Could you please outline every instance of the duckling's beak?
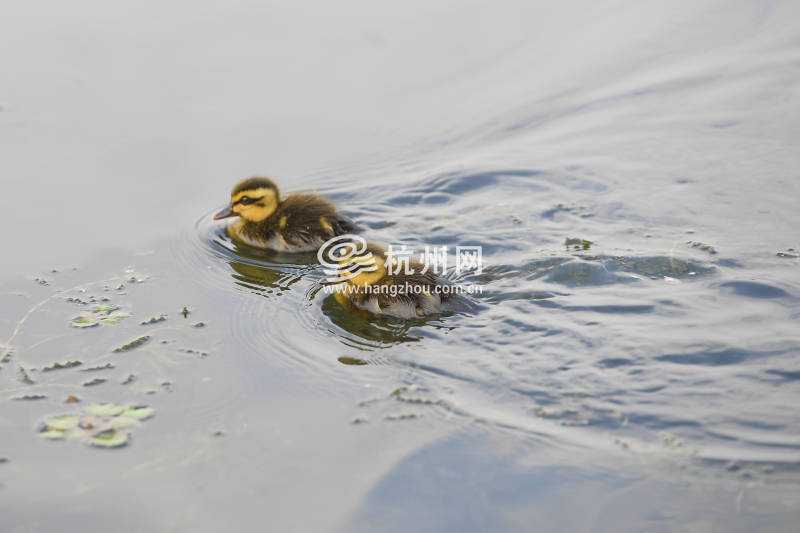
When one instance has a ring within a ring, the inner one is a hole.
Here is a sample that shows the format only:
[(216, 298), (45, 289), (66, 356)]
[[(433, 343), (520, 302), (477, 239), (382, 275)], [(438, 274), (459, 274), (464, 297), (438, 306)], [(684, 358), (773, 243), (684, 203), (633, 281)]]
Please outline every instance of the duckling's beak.
[(238, 214), (233, 211), (233, 206), (229, 205), (217, 213), (213, 216), (213, 220), (219, 220), (235, 216)]

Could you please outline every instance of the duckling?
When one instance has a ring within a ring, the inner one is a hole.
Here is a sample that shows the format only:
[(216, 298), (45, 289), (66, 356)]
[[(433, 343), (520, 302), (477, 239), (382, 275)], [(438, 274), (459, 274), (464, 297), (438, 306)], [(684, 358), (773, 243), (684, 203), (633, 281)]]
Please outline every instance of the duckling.
[(350, 251), (339, 262), (339, 279), (331, 278), (320, 283), (324, 285), (336, 285), (334, 297), (346, 309), (356, 309), (377, 315), (406, 319), (415, 319), (445, 312), (466, 311), (471, 307), (468, 298), (455, 292), (456, 286), (447, 280), (433, 273), (420, 262), (409, 260), (407, 269), (394, 258), (389, 257), (384, 247), (375, 243), (368, 243), (356, 251), (358, 245), (354, 243)]
[(347, 218), (337, 213), (333, 203), (313, 193), (293, 193), (282, 199), (279, 188), (271, 179), (264, 177), (252, 177), (236, 185), (232, 192), (230, 205), (216, 214), (212, 219), (219, 220), (231, 217), (240, 217), (227, 227), (228, 235), (251, 246), (286, 252), (302, 252), (315, 251), (326, 241), (332, 237), (357, 231), (357, 226)]

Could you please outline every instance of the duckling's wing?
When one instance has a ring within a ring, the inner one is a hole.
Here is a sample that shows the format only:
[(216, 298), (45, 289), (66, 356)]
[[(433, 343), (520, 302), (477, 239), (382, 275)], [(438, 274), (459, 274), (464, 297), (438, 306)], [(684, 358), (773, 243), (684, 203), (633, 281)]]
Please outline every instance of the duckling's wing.
[(281, 204), (278, 216), (279, 220), (285, 217), (284, 232), (286, 237), (307, 242), (324, 241), (334, 236), (341, 235), (354, 231), (357, 227), (352, 221), (336, 212), (335, 206), (328, 200), (315, 194), (297, 193), (288, 196)]
[(363, 228), (358, 225), (348, 217), (337, 213), (334, 219), (331, 223), (336, 236), (352, 233), (359, 233), (363, 231)]

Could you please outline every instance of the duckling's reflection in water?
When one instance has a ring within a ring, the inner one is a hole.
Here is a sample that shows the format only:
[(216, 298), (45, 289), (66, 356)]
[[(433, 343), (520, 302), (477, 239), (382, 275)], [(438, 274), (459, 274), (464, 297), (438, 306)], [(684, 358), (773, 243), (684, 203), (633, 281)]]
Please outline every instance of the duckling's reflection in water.
[(262, 250), (245, 245), (234, 243), (227, 261), (233, 270), (232, 276), (237, 285), (257, 292), (265, 296), (280, 295), (301, 279), (306, 274), (316, 268), (316, 255), (312, 253), (281, 253)]
[(353, 304), (343, 305), (332, 295), (327, 295), (322, 302), (322, 313), (336, 326), (350, 335), (339, 335), (342, 342), (351, 346), (368, 350), (376, 348), (386, 347), (400, 343), (420, 341), (424, 336), (419, 332), (411, 333), (412, 329), (433, 321), (424, 319), (406, 320), (391, 318), (377, 317), (357, 308)]
[[(332, 294), (324, 294), (321, 285), (316, 285), (315, 289), (309, 292), (306, 297), (310, 301), (318, 294), (324, 295), (321, 310), (331, 324), (339, 329), (335, 334), (344, 344), (365, 350), (371, 350), (408, 342), (417, 342), (426, 337), (426, 329), (453, 329), (452, 325), (446, 325), (440, 320), (451, 313), (408, 319), (377, 316), (356, 307), (347, 301), (339, 303)], [(279, 296), (289, 290), (305, 276), (318, 271), (320, 267), (315, 253), (283, 253), (260, 249), (235, 241), (224, 235), (217, 235), (217, 242), (232, 270), (231, 275), (236, 285), (266, 297)]]

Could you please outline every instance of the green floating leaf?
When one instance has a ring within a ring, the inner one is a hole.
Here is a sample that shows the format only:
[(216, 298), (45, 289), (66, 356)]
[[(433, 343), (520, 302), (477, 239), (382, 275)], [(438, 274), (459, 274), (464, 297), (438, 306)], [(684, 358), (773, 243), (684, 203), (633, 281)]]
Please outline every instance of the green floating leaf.
[(121, 416), (131, 418), (138, 420), (144, 420), (150, 418), (153, 414), (153, 410), (149, 408), (141, 406), (129, 406), (121, 412)]
[(80, 422), (80, 416), (71, 414), (69, 415), (61, 415), (47, 419), (44, 424), (45, 431), (55, 430), (64, 432), (65, 431), (77, 427)]
[(128, 443), (129, 435), (126, 431), (112, 428), (96, 434), (90, 439), (90, 444), (97, 447), (112, 448), (121, 447)]
[(96, 378), (82, 384), (85, 387), (89, 387), (99, 385), (106, 382), (108, 380), (105, 378)]
[(112, 325), (117, 323), (122, 319), (130, 316), (130, 313), (120, 310), (116, 305), (94, 305), (91, 310), (84, 311), (78, 316), (72, 319), (71, 324), (73, 327), (82, 328), (94, 327), (101, 324), (106, 325)]
[(74, 318), (73, 318), (71, 323), (73, 327), (82, 328), (94, 327), (99, 325), (99, 321), (91, 316), (79, 316)]
[(129, 351), (145, 343), (150, 340), (150, 336), (142, 336), (120, 347), (113, 350), (113, 352), (117, 353)]
[(134, 418), (123, 416), (113, 417), (109, 422), (109, 427), (117, 429), (126, 429), (138, 426), (142, 423), (140, 421)]
[(43, 424), (40, 430), (42, 437), (55, 440), (60, 439), (67, 439), (71, 440), (80, 439), (86, 440), (90, 445), (107, 448), (114, 448), (123, 446), (129, 442), (130, 434), (125, 430), (141, 425), (141, 421), (151, 417), (154, 411), (146, 406), (122, 406), (111, 403), (89, 405), (84, 408), (82, 415), (76, 414), (61, 415), (49, 418)]
[(118, 323), (118, 321), (131, 315), (128, 313), (121, 311), (116, 311), (111, 313), (106, 317), (100, 319), (100, 324), (112, 325)]
[(75, 440), (86, 439), (91, 435), (90, 431), (78, 427), (68, 431), (65, 436), (69, 440)]

